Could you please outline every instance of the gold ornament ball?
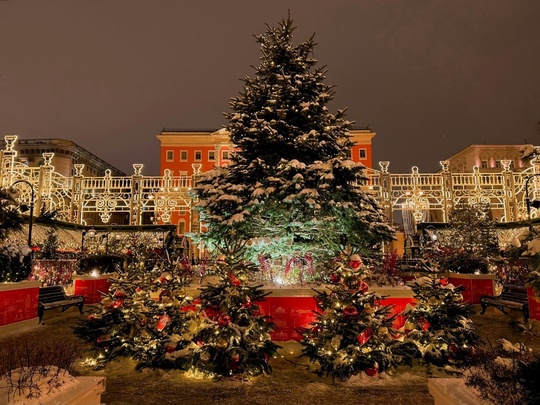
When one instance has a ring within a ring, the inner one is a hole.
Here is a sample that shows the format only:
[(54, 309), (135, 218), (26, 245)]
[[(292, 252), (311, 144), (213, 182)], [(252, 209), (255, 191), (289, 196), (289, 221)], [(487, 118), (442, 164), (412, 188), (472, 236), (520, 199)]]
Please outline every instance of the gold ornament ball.
[(219, 349), (224, 349), (228, 347), (228, 342), (224, 339), (219, 339), (216, 343), (216, 347)]

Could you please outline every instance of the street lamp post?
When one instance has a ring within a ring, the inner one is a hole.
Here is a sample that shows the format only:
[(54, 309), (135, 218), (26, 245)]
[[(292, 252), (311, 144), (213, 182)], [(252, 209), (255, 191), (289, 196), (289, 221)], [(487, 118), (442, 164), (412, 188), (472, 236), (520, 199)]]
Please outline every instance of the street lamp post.
[(530, 232), (534, 232), (533, 225), (532, 227), (531, 210), (531, 206), (537, 209), (540, 208), (540, 201), (538, 200), (531, 201), (529, 197), (528, 185), (530, 180), (535, 177), (540, 176), (540, 173), (536, 173), (528, 177), (525, 182), (526, 205), (527, 211), (527, 217), (529, 225), (529, 230)]
[(29, 205), (29, 222), (28, 241), (28, 245), (30, 249), (32, 245), (32, 237), (33, 219), (34, 197), (34, 187), (29, 181), (21, 179), (14, 182), (11, 186), (12, 187), (19, 183), (24, 183), (28, 185), (30, 187), (31, 191), (31, 199)]

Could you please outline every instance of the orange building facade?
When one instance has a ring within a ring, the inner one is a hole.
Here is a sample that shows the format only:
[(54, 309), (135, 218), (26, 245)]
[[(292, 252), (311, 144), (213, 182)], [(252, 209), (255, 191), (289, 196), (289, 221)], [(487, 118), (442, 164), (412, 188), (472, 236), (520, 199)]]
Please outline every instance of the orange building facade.
[[(234, 145), (230, 141), (229, 134), (225, 129), (215, 130), (185, 130), (164, 128), (157, 138), (160, 143), (160, 175), (164, 174), (165, 170), (170, 170), (172, 176), (190, 176), (210, 170), (215, 167), (228, 165), (230, 161), (230, 155), (234, 149)], [(363, 129), (354, 129), (350, 131), (351, 139), (355, 144), (351, 149), (350, 154), (351, 160), (362, 163), (369, 168), (373, 167), (372, 150), (372, 140), (376, 134), (368, 128)], [(173, 214), (170, 220), (171, 224), (177, 225), (179, 234), (199, 231), (197, 214), (186, 209), (185, 213)]]

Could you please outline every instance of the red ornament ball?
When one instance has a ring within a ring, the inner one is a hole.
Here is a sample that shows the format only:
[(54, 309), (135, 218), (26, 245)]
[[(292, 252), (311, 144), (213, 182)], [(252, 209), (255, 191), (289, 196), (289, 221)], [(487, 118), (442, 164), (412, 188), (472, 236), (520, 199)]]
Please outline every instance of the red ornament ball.
[(230, 316), (226, 314), (222, 314), (218, 319), (218, 325), (222, 327), (226, 326), (230, 324), (231, 320)]
[(365, 371), (365, 372), (367, 375), (372, 377), (378, 374), (379, 369), (374, 367), (375, 368), (367, 368)]
[(355, 316), (358, 315), (358, 310), (353, 306), (351, 305), (344, 308), (343, 311), (344, 316), (349, 317)]

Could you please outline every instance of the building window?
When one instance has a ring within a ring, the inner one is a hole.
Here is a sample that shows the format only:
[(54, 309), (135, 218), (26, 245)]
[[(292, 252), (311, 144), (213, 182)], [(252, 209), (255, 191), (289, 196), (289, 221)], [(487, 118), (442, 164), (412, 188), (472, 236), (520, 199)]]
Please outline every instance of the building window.
[(495, 168), (498, 169), (502, 169), (502, 163), (500, 161), (496, 161), (495, 164)]
[(366, 159), (367, 157), (367, 150), (363, 148), (359, 149), (359, 158), (362, 159)]
[(225, 150), (224, 149), (221, 153), (221, 159), (224, 160), (229, 160), (229, 151)]
[(346, 158), (351, 159), (352, 157), (352, 153), (351, 149), (347, 149), (345, 152), (345, 154)]
[(194, 156), (194, 160), (197, 161), (201, 161), (202, 159), (202, 151), (198, 150), (196, 152), (195, 150)]
[(211, 161), (215, 161), (215, 152), (214, 150), (210, 150), (209, 152), (208, 150), (208, 160)]
[(488, 167), (488, 161), (486, 160), (482, 160), (481, 163), (481, 169), (487, 169)]
[(167, 162), (171, 162), (174, 161), (174, 151), (172, 150), (167, 150), (166, 153), (166, 160)]
[(187, 161), (188, 159), (188, 151), (184, 150), (183, 149), (180, 153), (180, 161)]

